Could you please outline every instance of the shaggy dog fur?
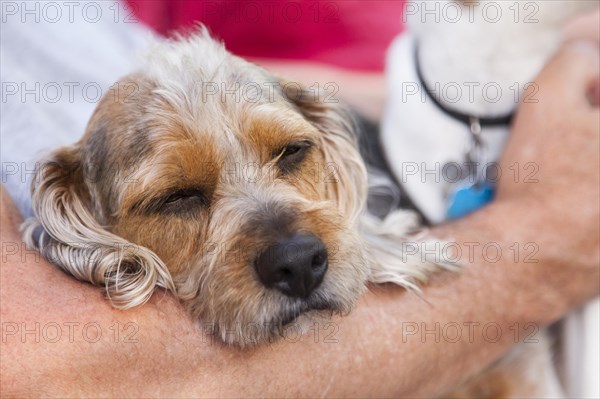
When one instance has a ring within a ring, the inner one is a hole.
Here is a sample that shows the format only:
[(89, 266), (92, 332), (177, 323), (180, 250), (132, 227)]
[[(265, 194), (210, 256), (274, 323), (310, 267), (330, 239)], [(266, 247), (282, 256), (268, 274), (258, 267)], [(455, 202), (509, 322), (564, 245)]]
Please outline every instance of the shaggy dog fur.
[[(416, 251), (401, 251), (407, 234), (418, 226), (416, 216), (402, 211), (391, 214), (384, 224), (363, 211), (367, 193), (367, 171), (358, 151), (352, 119), (334, 97), (276, 78), (263, 69), (230, 54), (203, 31), (189, 37), (166, 41), (154, 47), (143, 69), (120, 80), (101, 100), (80, 142), (57, 150), (41, 163), (33, 183), (32, 203), (36, 217), (26, 222), (24, 233), (29, 245), (39, 248), (45, 256), (75, 278), (104, 287), (114, 306), (125, 309), (145, 303), (158, 285), (171, 291), (184, 303), (193, 317), (205, 323), (213, 323), (217, 334), (226, 342), (243, 346), (267, 341), (300, 316), (349, 312), (368, 282), (393, 282), (412, 289), (439, 265), (453, 268), (439, 259), (424, 260)], [(322, 283), (306, 298), (291, 297), (263, 286), (254, 267), (258, 257), (275, 241), (297, 234), (310, 234), (324, 242), (329, 263)]]

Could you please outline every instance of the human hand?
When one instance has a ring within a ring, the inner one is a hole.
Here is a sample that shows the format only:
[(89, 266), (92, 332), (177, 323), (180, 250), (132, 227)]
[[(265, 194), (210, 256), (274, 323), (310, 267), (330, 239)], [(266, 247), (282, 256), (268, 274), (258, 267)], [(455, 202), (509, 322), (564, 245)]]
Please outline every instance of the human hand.
[[(565, 41), (587, 40), (600, 46), (600, 7), (594, 11), (580, 15), (568, 22), (563, 29), (563, 37)], [(600, 79), (596, 79), (591, 88), (588, 94), (590, 101), (593, 105), (600, 105)]]
[(565, 26), (563, 30), (563, 36), (565, 41), (578, 40), (587, 40), (594, 41), (600, 45), (600, 7), (594, 11), (586, 13), (578, 16), (569, 21)]

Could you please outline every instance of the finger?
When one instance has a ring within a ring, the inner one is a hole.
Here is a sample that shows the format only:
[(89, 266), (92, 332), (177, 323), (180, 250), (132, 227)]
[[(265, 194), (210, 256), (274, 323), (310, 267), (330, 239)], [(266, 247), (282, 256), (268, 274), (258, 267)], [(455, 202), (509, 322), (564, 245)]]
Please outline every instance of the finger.
[(595, 43), (586, 41), (573, 41), (565, 44), (557, 53), (540, 74), (536, 80), (542, 98), (555, 99), (562, 102), (566, 105), (589, 105), (588, 95), (590, 87), (600, 76), (600, 49)]
[(565, 40), (579, 40), (577, 39), (592, 40), (600, 44), (600, 7), (594, 11), (589, 12), (574, 19), (565, 26), (563, 33)]

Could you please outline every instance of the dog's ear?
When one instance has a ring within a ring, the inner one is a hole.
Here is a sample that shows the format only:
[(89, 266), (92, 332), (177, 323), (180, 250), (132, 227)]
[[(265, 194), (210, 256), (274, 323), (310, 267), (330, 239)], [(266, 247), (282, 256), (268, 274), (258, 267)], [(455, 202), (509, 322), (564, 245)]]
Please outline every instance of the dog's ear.
[(78, 279), (105, 287), (107, 295), (115, 307), (126, 309), (142, 304), (148, 300), (157, 286), (173, 290), (173, 282), (166, 267), (156, 254), (146, 248), (135, 245), (105, 230), (94, 215), (91, 196), (86, 175), (81, 159), (80, 145), (76, 145), (56, 150), (46, 161), (38, 165), (32, 184), (32, 204), (35, 217), (26, 221), (23, 226), (24, 241), (31, 247), (38, 249), (47, 259)]
[(358, 130), (352, 114), (334, 96), (323, 90), (308, 89), (295, 83), (281, 81), (282, 89), (284, 96), (295, 105), (301, 114), (321, 132), (321, 146), (325, 163), (321, 177), (325, 179), (328, 199), (335, 201), (343, 214), (356, 221), (363, 208), (367, 192), (367, 172), (358, 149)]

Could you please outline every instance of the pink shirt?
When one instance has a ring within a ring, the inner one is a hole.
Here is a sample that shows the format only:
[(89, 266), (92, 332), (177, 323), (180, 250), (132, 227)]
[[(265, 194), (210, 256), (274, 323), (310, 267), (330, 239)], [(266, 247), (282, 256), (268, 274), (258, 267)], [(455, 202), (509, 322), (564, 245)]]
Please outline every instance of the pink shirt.
[(289, 1), (275, 0), (254, 0), (250, 1), (234, 0), (201, 1), (161, 0), (152, 1), (128, 0), (138, 18), (162, 34), (191, 27), (197, 21), (204, 23), (216, 37), (224, 41), (229, 50), (240, 56), (321, 62), (349, 69), (368, 71), (383, 71), (386, 49), (394, 37), (403, 30), (401, 17), (405, 0), (343, 1), (326, 1), (304, 0)]

